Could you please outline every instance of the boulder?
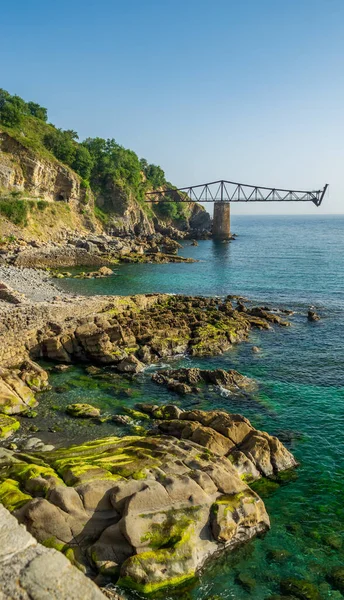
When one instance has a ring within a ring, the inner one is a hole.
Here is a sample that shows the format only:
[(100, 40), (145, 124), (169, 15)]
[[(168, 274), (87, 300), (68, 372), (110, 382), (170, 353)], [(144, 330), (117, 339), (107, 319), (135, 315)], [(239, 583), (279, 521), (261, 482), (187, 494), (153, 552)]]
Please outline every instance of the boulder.
[(113, 275), (113, 270), (108, 267), (104, 266), (98, 270), (98, 273), (102, 276), (109, 276)]
[(18, 414), (36, 406), (37, 402), (33, 393), (29, 386), (21, 379), (17, 371), (10, 371), (6, 369), (0, 368), (0, 413), (9, 414)]
[(320, 316), (318, 315), (314, 309), (310, 308), (307, 315), (308, 321), (313, 322), (320, 320)]
[(20, 425), (19, 421), (16, 419), (5, 414), (0, 414), (0, 439), (5, 439), (12, 435), (15, 431), (19, 429)]
[[(111, 437), (74, 446), (43, 452), (3, 453), (0, 465), (0, 499), (35, 536), (39, 541), (57, 548), (66, 549), (85, 570), (91, 567), (101, 574), (116, 580), (119, 575), (119, 584), (146, 593), (191, 578), (210, 556), (227, 546), (231, 547), (269, 529), (269, 519), (262, 500), (246, 483), (247, 471), (254, 480), (272, 463), (275, 474), (276, 464), (287, 467), (286, 458), (277, 442), (266, 433), (256, 431), (245, 418), (218, 411), (182, 411), (174, 405), (161, 406), (140, 404), (140, 413), (157, 418), (162, 435)], [(270, 447), (269, 462), (261, 452), (261, 439)], [(247, 447), (252, 458), (245, 454), (247, 439), (251, 441)], [(280, 457), (276, 462), (271, 452)]]
[(76, 404), (71, 404), (66, 407), (66, 412), (70, 415), (74, 417), (81, 418), (92, 418), (100, 416), (101, 412), (98, 408), (86, 403), (74, 403)]
[(147, 367), (141, 362), (132, 354), (122, 360), (116, 367), (118, 371), (126, 373), (130, 373), (134, 374), (138, 373), (142, 371)]

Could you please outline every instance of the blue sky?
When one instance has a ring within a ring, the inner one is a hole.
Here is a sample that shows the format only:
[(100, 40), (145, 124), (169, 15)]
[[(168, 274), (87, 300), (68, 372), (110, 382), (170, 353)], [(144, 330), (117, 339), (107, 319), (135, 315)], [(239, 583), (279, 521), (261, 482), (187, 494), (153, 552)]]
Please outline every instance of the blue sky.
[(59, 127), (76, 129), (81, 139), (88, 136), (114, 137), (118, 142), (164, 168), (168, 179), (179, 187), (222, 178), (267, 186), (316, 189), (330, 182), (330, 193), (320, 210), (309, 204), (235, 205), (234, 213), (344, 213), (344, 0), (132, 0), (64, 1), (18, 0), (1, 8), (0, 65), (0, 87), (48, 107), (50, 121)]

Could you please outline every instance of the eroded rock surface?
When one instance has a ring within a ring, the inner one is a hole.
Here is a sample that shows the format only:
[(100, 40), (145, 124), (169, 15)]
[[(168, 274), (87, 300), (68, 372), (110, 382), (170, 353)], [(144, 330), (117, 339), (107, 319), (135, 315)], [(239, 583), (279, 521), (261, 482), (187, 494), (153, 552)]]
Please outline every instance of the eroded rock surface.
[(0, 598), (17, 600), (44, 600), (48, 598), (52, 600), (78, 600), (82, 597), (86, 600), (104, 600), (105, 596), (90, 579), (84, 577), (80, 571), (72, 565), (68, 559), (56, 550), (43, 547), (23, 526), (19, 525), (17, 521), (4, 507), (0, 505)]
[(273, 477), (280, 471), (296, 466), (294, 458), (277, 439), (254, 429), (248, 420), (240, 416), (218, 411), (181, 411), (175, 407), (160, 407), (160, 414), (154, 406), (142, 405), (141, 409), (157, 418), (157, 431), (148, 436), (111, 437), (68, 448), (47, 452), (3, 453), (0, 472), (0, 499), (42, 544), (59, 549), (87, 573), (98, 572), (125, 586), (147, 592), (192, 578), (207, 558), (225, 547), (233, 547), (269, 529), (269, 519), (263, 502), (247, 483), (263, 476)]
[(236, 393), (242, 390), (246, 391), (250, 391), (254, 389), (255, 385), (254, 381), (244, 376), (237, 371), (233, 370), (226, 371), (222, 369), (207, 370), (196, 368), (181, 368), (179, 369), (172, 369), (160, 370), (152, 375), (152, 379), (155, 383), (167, 386), (169, 390), (182, 394), (198, 391), (197, 385), (204, 383), (222, 387)]
[(45, 370), (35, 363), (30, 360), (26, 360), (20, 368), (12, 370), (6, 369), (0, 367), (0, 412), (7, 415), (23, 413), (35, 407), (37, 403), (34, 393), (48, 389), (48, 375)]

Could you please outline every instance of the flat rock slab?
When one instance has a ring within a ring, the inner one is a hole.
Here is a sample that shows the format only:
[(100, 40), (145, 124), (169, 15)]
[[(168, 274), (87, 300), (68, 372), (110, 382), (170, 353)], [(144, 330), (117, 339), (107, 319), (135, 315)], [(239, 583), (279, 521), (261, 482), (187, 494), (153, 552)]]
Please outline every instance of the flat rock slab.
[(0, 600), (104, 600), (105, 597), (96, 585), (86, 577), (75, 567), (70, 562), (63, 554), (55, 550), (47, 548), (38, 543), (35, 538), (0, 504)]

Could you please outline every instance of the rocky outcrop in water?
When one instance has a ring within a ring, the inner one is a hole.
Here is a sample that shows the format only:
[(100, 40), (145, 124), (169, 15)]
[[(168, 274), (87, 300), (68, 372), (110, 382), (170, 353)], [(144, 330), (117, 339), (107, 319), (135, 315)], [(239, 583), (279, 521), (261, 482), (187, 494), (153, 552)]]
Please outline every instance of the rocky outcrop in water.
[(219, 386), (233, 392), (239, 392), (242, 390), (252, 390), (256, 387), (254, 381), (233, 370), (226, 371), (222, 369), (208, 370), (204, 370), (197, 368), (183, 368), (179, 369), (174, 369), (160, 370), (152, 375), (152, 379), (156, 384), (164, 385), (170, 390), (180, 394), (193, 393), (199, 392), (198, 384), (205, 384)]
[(273, 477), (280, 471), (296, 466), (294, 458), (277, 439), (254, 429), (245, 417), (217, 411), (179, 411), (161, 407), (157, 432), (145, 437), (106, 438), (66, 449), (20, 454), (6, 452), (2, 456), (0, 474), (0, 499), (41, 543), (60, 550), (88, 574), (92, 569), (124, 586), (147, 592), (178, 583), (195, 575), (206, 559), (226, 547), (233, 547), (269, 529), (269, 520), (263, 502), (247, 483), (262, 476)]
[(230, 349), (232, 345), (247, 339), (251, 328), (268, 329), (273, 324), (285, 325), (289, 324), (274, 313), (264, 311), (257, 317), (255, 309), (248, 309), (244, 312), (236, 310), (228, 300), (197, 297), (158, 295), (144, 295), (132, 297), (114, 297), (72, 298), (41, 305), (31, 304), (11, 308), (0, 313), (0, 360), (2, 364), (18, 364), (29, 356), (34, 359), (45, 358), (65, 363), (78, 362), (91, 362), (103, 365), (118, 365), (125, 359), (133, 357), (146, 365), (161, 359), (185, 352), (193, 356), (208, 356), (220, 354)]

